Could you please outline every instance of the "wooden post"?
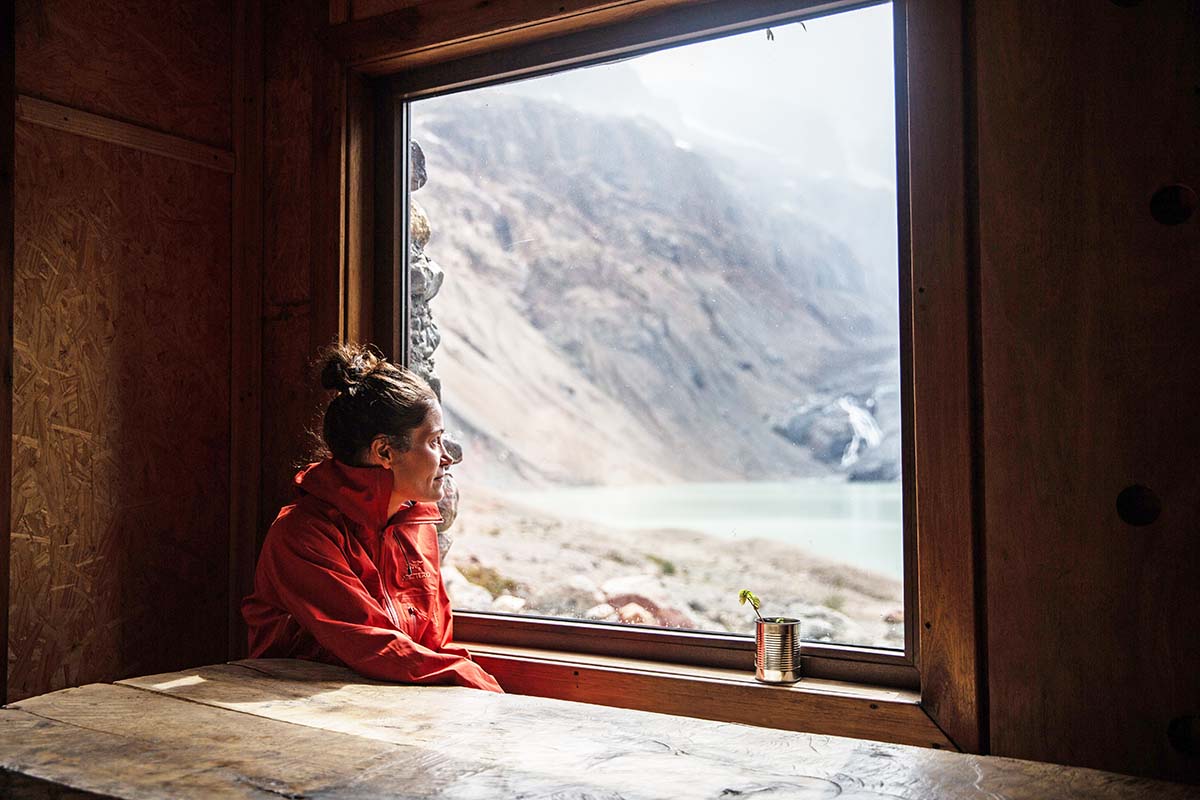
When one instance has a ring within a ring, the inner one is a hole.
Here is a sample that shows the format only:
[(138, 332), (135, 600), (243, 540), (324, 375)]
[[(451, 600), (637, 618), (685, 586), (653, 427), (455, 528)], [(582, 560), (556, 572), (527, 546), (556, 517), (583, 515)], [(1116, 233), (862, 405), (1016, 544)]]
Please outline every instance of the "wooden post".
[[(15, 18), (14, 3), (0, 5), (0, 372), (3, 378), (3, 386), (0, 390), (0, 644), (4, 652), (8, 652), (8, 634), (11, 520), (13, 348), (14, 232), (15, 129)], [(7, 662), (0, 674), (0, 699), (7, 698)]]

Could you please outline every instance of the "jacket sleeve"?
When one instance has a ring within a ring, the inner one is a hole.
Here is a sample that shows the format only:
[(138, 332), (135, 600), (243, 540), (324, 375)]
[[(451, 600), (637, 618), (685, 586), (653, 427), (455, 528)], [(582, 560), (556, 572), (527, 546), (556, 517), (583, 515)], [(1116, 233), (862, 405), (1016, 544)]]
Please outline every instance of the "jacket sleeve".
[(258, 568), (259, 580), (269, 580), (283, 607), (327, 649), (352, 669), (369, 678), (419, 684), (451, 684), (502, 692), (494, 678), (472, 661), (456, 653), (434, 651), (415, 642), (398, 629), (348, 565), (336, 543), (322, 533), (302, 526), (292, 526), (270, 532), (264, 545)]

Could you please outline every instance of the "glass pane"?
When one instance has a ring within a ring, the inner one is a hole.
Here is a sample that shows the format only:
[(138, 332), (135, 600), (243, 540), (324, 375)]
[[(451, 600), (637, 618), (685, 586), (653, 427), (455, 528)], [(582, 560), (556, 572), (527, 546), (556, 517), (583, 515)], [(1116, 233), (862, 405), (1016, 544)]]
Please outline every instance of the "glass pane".
[(805, 640), (903, 647), (902, 513), (895, 151), (891, 7), (883, 5), (540, 78), (414, 102), (411, 129), (428, 179), (411, 197), (416, 266), (414, 352), (441, 382), (448, 429), (464, 445), (465, 459), (454, 469), (462, 494), (446, 576), (457, 608), (750, 634), (755, 613), (737, 600), (745, 587), (761, 597), (763, 615), (799, 617)]

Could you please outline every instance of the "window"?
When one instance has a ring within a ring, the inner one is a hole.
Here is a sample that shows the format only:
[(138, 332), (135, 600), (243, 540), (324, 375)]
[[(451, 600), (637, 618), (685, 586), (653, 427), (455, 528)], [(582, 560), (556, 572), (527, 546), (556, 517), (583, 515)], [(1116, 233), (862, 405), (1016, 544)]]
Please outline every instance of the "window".
[[(972, 319), (978, 298), (971, 222), (973, 141), (968, 125), (972, 112), (963, 81), (970, 77), (970, 47), (961, 4), (921, 0), (894, 0), (899, 291), (902, 393), (905, 635), (903, 652), (814, 642), (805, 647), (805, 675), (919, 688), (919, 705), (899, 697), (868, 706), (851, 695), (745, 691), (703, 678), (681, 683), (667, 680), (668, 672), (613, 671), (615, 662), (585, 655), (595, 653), (679, 663), (735, 667), (740, 675), (752, 664), (752, 646), (744, 636), (679, 629), (655, 629), (464, 612), (456, 615), (456, 637), (495, 645), (491, 668), (507, 668), (517, 691), (703, 716), (841, 734), (928, 745), (938, 737), (977, 752), (986, 736), (982, 540), (978, 446), (978, 344)], [(407, 353), (408, 318), (421, 312), (409, 305), (408, 230), (406, 199), (410, 180), (405, 152), (410, 105), (423, 98), (646, 52), (672, 45), (772, 26), (873, 3), (802, 0), (717, 0), (699, 5), (683, 0), (656, 0), (652, 3), (582, 3), (568, 11), (525, 8), (519, 15), (484, 14), (459, 22), (440, 15), (386, 21), (398, 35), (385, 41), (356, 21), (332, 27), (329, 40), (351, 72), (342, 182), (345, 336), (378, 340), (391, 353)], [(502, 645), (559, 649), (559, 656), (524, 656)]]
[[(806, 675), (915, 687), (929, 664), (939, 678), (920, 691), (943, 709), (938, 724), (971, 742), (978, 736), (976, 659), (976, 589), (972, 514), (975, 504), (970, 455), (973, 384), (969, 369), (971, 355), (963, 172), (960, 16), (952, 8), (898, 1), (893, 5), (898, 136), (895, 142), (899, 295), (903, 483), (901, 504), (905, 534), (903, 650), (815, 641), (804, 648)], [(410, 114), (423, 99), (647, 52), (682, 43), (751, 30), (765, 43), (768, 23), (776, 44), (787, 23), (802, 19), (813, 28), (817, 9), (860, 7), (861, 3), (812, 4), (756, 1), (708, 4), (702, 12), (683, 3), (591, 30), (588, 26), (610, 19), (608, 11), (595, 11), (595, 21), (553, 36), (529, 35), (524, 45), (498, 36), (495, 45), (448, 43), (436, 58), (413, 49), (413, 56), (389, 56), (388, 67), (400, 71), (374, 83), (375, 157), (370, 169), (374, 176), (374, 286), (394, 286), (392, 298), (376, 292), (368, 329), (398, 353), (409, 343), (397, 333), (424, 310), (400, 302), (409, 292), (406, 251), (408, 162), (401, 158), (409, 135)], [(745, 668), (752, 662), (752, 643), (744, 635), (682, 628), (649, 628), (482, 613), (458, 613), (455, 634), (466, 640)], [(439, 178), (432, 161), (427, 185), (414, 196), (418, 204)], [(447, 223), (428, 212), (433, 238)], [(438, 262), (436, 237), (429, 243), (428, 256)], [(460, 534), (453, 556), (467, 552)], [(508, 235), (513, 245), (520, 241), (510, 222)], [(443, 292), (457, 279), (448, 269)], [(506, 576), (497, 570), (495, 587), (502, 588)], [(432, 300), (437, 317), (445, 294)], [(436, 353), (440, 372), (448, 350)], [(910, 153), (909, 136), (922, 145)], [(454, 388), (446, 381), (447, 402)], [(439, 42), (431, 29), (427, 42)]]
[[(768, 613), (800, 617), (806, 640), (903, 650), (904, 636), (898, 274), (891, 6), (883, 5), (650, 53), (637, 58), (415, 101), (410, 105), (410, 134), (428, 180), (410, 199), (418, 274), (447, 276), (437, 296), (414, 306), (415, 365), (440, 377), (448, 430), (462, 439), (468, 458), (456, 469), (462, 495), (446, 576), (457, 609), (750, 635), (754, 616), (736, 600), (743, 585), (763, 594)], [(430, 318), (441, 340), (433, 352)]]

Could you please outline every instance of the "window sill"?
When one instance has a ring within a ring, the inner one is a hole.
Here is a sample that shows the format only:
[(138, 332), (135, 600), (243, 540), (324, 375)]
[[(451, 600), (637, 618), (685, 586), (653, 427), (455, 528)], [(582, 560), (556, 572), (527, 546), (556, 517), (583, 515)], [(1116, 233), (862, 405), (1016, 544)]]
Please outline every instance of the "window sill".
[(460, 642), (469, 648), (477, 661), (509, 692), (720, 721), (953, 750), (957, 749), (922, 709), (919, 694), (915, 691), (807, 677), (792, 685), (760, 684), (749, 671), (516, 647)]

